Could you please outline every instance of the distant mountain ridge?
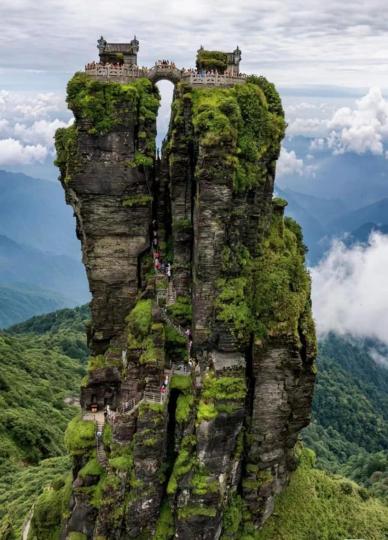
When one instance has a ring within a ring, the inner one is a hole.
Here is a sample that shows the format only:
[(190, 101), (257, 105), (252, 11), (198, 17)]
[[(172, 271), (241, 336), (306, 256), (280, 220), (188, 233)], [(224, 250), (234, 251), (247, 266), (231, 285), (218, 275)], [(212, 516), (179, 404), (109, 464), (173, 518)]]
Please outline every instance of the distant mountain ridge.
[(0, 169), (0, 234), (4, 235), (18, 243), (30, 246), (41, 251), (49, 251), (56, 254), (67, 255), (76, 259), (80, 259), (80, 249), (79, 242), (74, 233), (74, 220), (71, 209), (65, 204), (63, 191), (59, 182), (52, 182), (34, 178), (21, 174), (11, 173)]
[(366, 243), (371, 232), (378, 231), (384, 234), (388, 234), (388, 197), (351, 211), (341, 200), (320, 198), (288, 189), (276, 188), (277, 193), (288, 201), (288, 205), (286, 209), (286, 214), (298, 221), (303, 228), (304, 240), (309, 249), (308, 262), (312, 266), (318, 263), (324, 254), (330, 247), (333, 239), (340, 238), (346, 245), (350, 246), (358, 242)]
[(64, 307), (71, 307), (88, 302), (89, 292), (84, 268), (81, 262), (81, 254), (79, 242), (74, 233), (74, 220), (70, 208), (66, 206), (63, 191), (59, 183), (42, 180), (0, 170), (0, 328), (19, 322), (32, 316)]
[(11, 325), (25, 320), (37, 314), (45, 313), (62, 308), (66, 305), (65, 300), (59, 296), (55, 296), (52, 292), (37, 288), (29, 288), (20, 284), (19, 286), (0, 286), (0, 328), (5, 328)]

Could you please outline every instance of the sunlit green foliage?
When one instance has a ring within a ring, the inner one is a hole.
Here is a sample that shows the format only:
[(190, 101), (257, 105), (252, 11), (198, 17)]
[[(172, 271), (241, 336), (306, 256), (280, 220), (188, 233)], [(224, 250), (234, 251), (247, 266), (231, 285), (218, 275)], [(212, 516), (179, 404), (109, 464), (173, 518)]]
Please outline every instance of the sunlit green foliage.
[(78, 473), (81, 478), (84, 478), (88, 476), (99, 476), (103, 473), (103, 469), (95, 457), (90, 459)]
[(77, 73), (69, 82), (67, 88), (67, 101), (69, 106), (73, 111), (77, 120), (86, 120), (90, 122), (89, 133), (94, 134), (102, 134), (107, 133), (118, 127), (129, 118), (137, 118), (141, 127), (149, 121), (155, 122), (159, 104), (159, 96), (157, 88), (147, 79), (139, 79), (128, 84), (123, 84), (112, 82), (102, 82), (94, 79), (83, 73)]
[(341, 540), (345, 538), (364, 538), (370, 540), (380, 540), (388, 536), (388, 512), (386, 506), (378, 500), (373, 498), (365, 500), (364, 492), (355, 484), (347, 481), (345, 486), (343, 478), (335, 478), (322, 471), (311, 468), (311, 460), (303, 460), (296, 472), (292, 476), (290, 484), (283, 493), (278, 496), (275, 506), (275, 510), (260, 532), (254, 532), (246, 526), (246, 532), (237, 537), (241, 540), (272, 540), (276, 538), (287, 538), (287, 540)]
[(65, 443), (68, 450), (71, 455), (84, 454), (86, 449), (87, 450), (94, 447), (96, 443), (95, 444), (96, 422), (89, 420), (83, 420), (80, 416), (76, 416), (68, 425), (65, 434)]
[(174, 374), (171, 379), (170, 382), (170, 388), (179, 390), (184, 393), (187, 393), (191, 392), (192, 388), (192, 381), (191, 377), (186, 375)]
[(181, 442), (179, 453), (175, 461), (174, 465), (173, 470), (169, 479), (167, 487), (167, 494), (171, 495), (175, 493), (178, 487), (178, 482), (181, 477), (187, 474), (193, 468), (195, 461), (193, 450), (193, 444), (194, 442), (190, 436), (183, 438)]
[(186, 395), (181, 393), (178, 397), (177, 402), (176, 412), (175, 416), (178, 423), (183, 423), (187, 421), (190, 415), (194, 401), (194, 396), (190, 394)]
[(230, 376), (216, 377), (211, 372), (204, 378), (202, 396), (205, 399), (234, 400), (241, 400), (245, 399), (246, 393), (246, 385), (245, 378), (241, 377), (234, 377)]
[(192, 309), (191, 298), (184, 296), (178, 296), (175, 303), (168, 306), (167, 310), (169, 315), (173, 318), (176, 323), (184, 327), (191, 325), (192, 315)]

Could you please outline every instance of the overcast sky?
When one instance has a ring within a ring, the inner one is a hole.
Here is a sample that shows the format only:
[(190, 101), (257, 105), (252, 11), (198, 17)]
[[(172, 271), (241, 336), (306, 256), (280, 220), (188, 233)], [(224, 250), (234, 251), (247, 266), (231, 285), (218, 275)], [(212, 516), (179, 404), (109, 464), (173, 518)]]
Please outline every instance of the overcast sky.
[(140, 63), (151, 64), (156, 58), (173, 58), (178, 65), (193, 66), (195, 51), (201, 43), (206, 47), (232, 50), (238, 43), (243, 53), (243, 70), (247, 72), (261, 72), (278, 84), (285, 86), (316, 85), (334, 85), (351, 87), (388, 86), (388, 40), (387, 33), (388, 3), (383, 0), (341, 2), (334, 0), (230, 0), (143, 0), (139, 2), (123, 0), (1, 0), (0, 7), (1, 82), (3, 87), (26, 88), (26, 82), (45, 89), (59, 89), (69, 74), (82, 67), (85, 62), (96, 57), (96, 40), (101, 33), (109, 41), (126, 41), (136, 33), (140, 41)]

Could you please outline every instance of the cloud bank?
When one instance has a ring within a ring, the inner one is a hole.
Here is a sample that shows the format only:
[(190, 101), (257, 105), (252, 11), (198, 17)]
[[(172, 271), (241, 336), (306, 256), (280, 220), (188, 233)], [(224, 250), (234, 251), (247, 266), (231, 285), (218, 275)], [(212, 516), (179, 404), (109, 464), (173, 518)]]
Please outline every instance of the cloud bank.
[(282, 147), (279, 158), (277, 164), (277, 177), (284, 176), (290, 174), (295, 174), (302, 175), (304, 171), (304, 164), (303, 160), (297, 157), (294, 150), (289, 151), (284, 147)]
[(360, 155), (369, 154), (388, 157), (388, 101), (384, 98), (381, 88), (373, 87), (361, 98), (356, 100), (353, 107), (340, 107), (330, 113), (330, 108), (323, 104), (319, 107), (302, 103), (297, 107), (290, 107), (286, 112), (291, 116), (287, 132), (287, 137), (301, 136), (313, 139), (310, 146), (311, 152), (329, 151), (335, 155), (353, 153)]
[(0, 166), (7, 166), (28, 165), (36, 163), (42, 163), (47, 159), (53, 160), (54, 152), (54, 135), (57, 128), (69, 126), (72, 121), (70, 112), (66, 110), (63, 96), (51, 93), (26, 94), (25, 92), (12, 92), (0, 91)]
[(319, 335), (333, 331), (341, 335), (349, 334), (357, 338), (371, 337), (376, 338), (388, 345), (388, 281), (387, 277), (388, 259), (388, 236), (373, 232), (367, 245), (358, 245), (348, 248), (340, 241), (335, 242), (327, 256), (315, 267), (311, 269), (313, 309)]

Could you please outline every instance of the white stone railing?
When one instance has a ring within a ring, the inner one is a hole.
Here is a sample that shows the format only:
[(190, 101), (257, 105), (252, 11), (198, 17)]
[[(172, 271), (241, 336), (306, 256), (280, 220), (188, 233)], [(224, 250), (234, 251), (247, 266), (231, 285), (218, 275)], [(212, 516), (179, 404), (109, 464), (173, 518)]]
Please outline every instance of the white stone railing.
[(107, 64), (93, 63), (85, 65), (85, 72), (90, 75), (98, 77), (115, 78), (119, 78), (126, 77), (133, 78), (148, 77), (149, 68), (141, 68), (137, 66), (118, 65), (112, 64)]
[(222, 75), (217, 73), (213, 74), (202, 74), (198, 72), (184, 72), (182, 76), (182, 80), (193, 86), (228, 86), (242, 83), (246, 80), (246, 75), (233, 76), (227, 75)]
[(195, 70), (178, 69), (175, 65), (169, 64), (156, 64), (151, 68), (141, 67), (129, 65), (107, 64), (96, 63), (94, 62), (85, 66), (85, 72), (89, 75), (98, 78), (108, 79), (121, 81), (126, 80), (131, 80), (143, 77), (155, 82), (162, 79), (168, 79), (175, 83), (181, 80), (193, 86), (230, 86), (236, 84), (243, 83), (248, 75), (243, 74), (235, 75), (212, 73), (202, 73)]

